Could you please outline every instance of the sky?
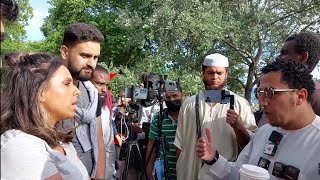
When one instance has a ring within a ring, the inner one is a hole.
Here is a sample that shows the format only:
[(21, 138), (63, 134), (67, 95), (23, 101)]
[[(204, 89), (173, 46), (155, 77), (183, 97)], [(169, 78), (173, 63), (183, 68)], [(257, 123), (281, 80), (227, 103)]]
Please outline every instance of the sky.
[(41, 31), (40, 32), (40, 28), (44, 22), (44, 18), (48, 15), (48, 10), (50, 6), (47, 2), (47, 0), (30, 0), (31, 7), (33, 8), (33, 18), (29, 19), (28, 23), (30, 24), (26, 27), (27, 35), (27, 40), (32, 41), (38, 41), (44, 39), (44, 37)]

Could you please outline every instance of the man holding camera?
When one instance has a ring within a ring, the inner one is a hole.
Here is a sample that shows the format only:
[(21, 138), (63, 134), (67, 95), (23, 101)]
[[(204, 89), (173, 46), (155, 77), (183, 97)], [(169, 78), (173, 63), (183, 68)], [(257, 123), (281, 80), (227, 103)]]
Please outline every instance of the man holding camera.
[[(250, 134), (256, 130), (256, 126), (254, 116), (251, 110), (250, 104), (243, 98), (231, 92), (229, 93), (234, 96), (234, 110), (230, 108), (230, 103), (225, 104), (215, 103), (206, 103), (205, 99), (204, 92), (200, 92), (200, 93), (185, 100), (180, 110), (178, 121), (178, 126), (174, 143), (178, 151), (177, 174), (177, 179), (184, 180), (194, 180), (200, 178), (198, 177), (201, 167), (201, 162), (197, 155), (194, 148), (199, 135), (204, 134), (206, 128), (211, 128), (212, 136), (217, 137), (215, 144), (220, 153), (230, 161), (235, 161), (240, 151), (250, 140)], [(211, 54), (205, 57), (202, 68), (203, 81), (205, 86), (205, 90), (224, 90), (227, 82), (229, 65), (228, 58), (220, 54), (215, 54)], [(199, 116), (195, 115), (199, 112)], [(196, 132), (198, 128), (200, 132)]]
[[(161, 147), (157, 147), (161, 149), (157, 149), (156, 150), (157, 146), (153, 144), (157, 142), (155, 140), (159, 135), (159, 128), (158, 124), (159, 120), (159, 114), (156, 114), (150, 128), (148, 145), (147, 148), (147, 153), (146, 157), (151, 159), (147, 162), (147, 173), (149, 179), (154, 179), (152, 174), (153, 170), (154, 163), (156, 160), (156, 156), (157, 152), (160, 152), (160, 159), (164, 160), (164, 158), (168, 161), (168, 172), (167, 172), (171, 179), (176, 179), (176, 152), (175, 148), (173, 144), (177, 127), (177, 121), (179, 113), (179, 110), (182, 104), (183, 100), (182, 89), (180, 85), (178, 85), (177, 91), (170, 91), (166, 92), (165, 97), (165, 102), (167, 107), (164, 111), (164, 116), (161, 122), (161, 129), (162, 135), (165, 139), (169, 150), (165, 152), (166, 156), (165, 157)], [(151, 148), (154, 146), (154, 149)]]
[(320, 150), (320, 117), (315, 114), (311, 105), (312, 95), (315, 90), (315, 85), (309, 72), (305, 66), (300, 63), (293, 61), (280, 60), (268, 65), (263, 68), (259, 86), (256, 91), (259, 103), (263, 108), (269, 123), (261, 127), (247, 146), (242, 151), (235, 163), (231, 163), (226, 160), (219, 149), (215, 140), (216, 136), (212, 136), (209, 129), (206, 130), (207, 136), (207, 140), (202, 137), (198, 140), (196, 147), (197, 155), (205, 164), (202, 168), (201, 175), (201, 179), (239, 179), (239, 168), (244, 164), (249, 164), (258, 166), (267, 169), (272, 179), (308, 180), (315, 179), (320, 179), (319, 167), (320, 161), (320, 157), (318, 153)]

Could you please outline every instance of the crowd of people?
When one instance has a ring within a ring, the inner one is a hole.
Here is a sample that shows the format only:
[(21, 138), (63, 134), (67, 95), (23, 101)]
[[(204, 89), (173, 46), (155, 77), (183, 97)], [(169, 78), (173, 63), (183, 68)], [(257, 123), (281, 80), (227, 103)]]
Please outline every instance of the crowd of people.
[[(107, 85), (112, 82), (110, 72), (98, 63), (102, 44), (105, 38), (98, 28), (86, 23), (74, 23), (65, 27), (60, 48), (60, 59), (46, 53), (11, 52), (4, 57), (9, 67), (5, 85), (1, 92), (1, 179), (104, 179), (108, 180), (123, 179), (176, 179), (181, 180), (214, 179), (228, 180), (241, 178), (239, 171), (243, 165), (250, 164), (264, 169), (270, 174), (270, 179), (311, 180), (320, 179), (320, 158), (316, 155), (320, 149), (320, 83), (314, 80), (311, 74), (320, 60), (320, 35), (313, 32), (305, 31), (292, 35), (287, 38), (274, 61), (261, 69), (258, 86), (254, 91), (261, 108), (255, 113), (246, 99), (227, 89), (228, 73), (232, 70), (227, 56), (217, 53), (209, 54), (204, 58), (201, 71), (204, 89), (195, 95), (185, 98), (182, 86), (178, 83), (174, 90), (165, 91), (162, 97), (148, 94), (148, 99), (136, 104), (132, 103), (125, 90), (121, 91), (118, 98), (112, 97)], [(5, 40), (5, 22), (15, 21), (19, 14), (19, 9), (15, 0), (1, 0), (1, 41)], [(208, 102), (207, 92), (228, 92), (232, 99), (229, 103)], [(141, 80), (147, 85), (146, 77), (151, 74), (144, 74)]]

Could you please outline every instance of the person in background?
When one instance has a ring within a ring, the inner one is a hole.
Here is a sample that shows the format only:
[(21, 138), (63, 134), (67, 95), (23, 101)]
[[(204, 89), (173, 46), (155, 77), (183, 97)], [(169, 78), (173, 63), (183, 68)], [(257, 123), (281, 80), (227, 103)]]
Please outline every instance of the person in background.
[[(314, 70), (320, 59), (320, 35), (313, 32), (307, 31), (302, 31), (302, 32), (289, 36), (285, 41), (282, 47), (279, 55), (276, 59), (277, 61), (282, 59), (287, 60), (291, 60), (299, 62), (305, 65), (310, 73)], [(314, 111), (320, 117), (320, 82), (314, 80), (316, 90), (312, 96), (311, 104)]]
[(177, 124), (178, 119), (179, 111), (183, 101), (182, 87), (179, 85), (176, 91), (170, 91), (166, 92), (165, 99), (165, 103), (167, 107), (164, 111), (163, 116), (164, 114), (163, 120), (161, 120), (162, 125), (161, 127), (162, 131), (162, 136), (164, 137), (168, 147), (163, 147), (170, 149), (166, 153), (165, 151), (166, 157), (164, 157), (164, 154), (161, 148), (154, 146), (154, 149), (152, 151), (152, 147), (156, 141), (155, 140), (159, 135), (159, 128), (158, 124), (159, 120), (159, 112), (155, 115), (150, 128), (148, 145), (147, 148), (146, 158), (150, 156), (150, 160), (146, 159), (148, 179), (154, 179), (153, 175), (152, 175), (154, 164), (156, 160), (156, 154), (160, 151), (159, 158), (163, 160), (165, 158), (168, 162), (168, 171), (169, 179), (177, 179), (176, 174), (176, 161), (177, 163), (175, 146), (173, 144), (178, 123)]
[(0, 5), (0, 42), (4, 41), (6, 36), (5, 33), (5, 20), (12, 22), (16, 21), (17, 17), (18, 19), (19, 9), (17, 3), (15, 0), (1, 0)]
[(100, 31), (94, 26), (84, 23), (75, 23), (66, 27), (64, 33), (63, 42), (60, 48), (60, 52), (63, 64), (67, 67), (71, 74), (73, 79), (73, 84), (78, 87), (81, 93), (79, 97), (76, 112), (76, 117), (79, 121), (75, 122), (72, 120), (65, 121), (65, 127), (72, 128), (77, 127), (75, 131), (76, 133), (73, 140), (73, 144), (81, 160), (82, 161), (91, 177), (95, 179), (105, 179), (105, 167), (106, 163), (105, 156), (106, 154), (102, 131), (101, 120), (100, 116), (101, 112), (100, 104), (98, 104), (98, 92), (90, 81), (92, 73), (95, 68), (99, 58), (101, 45), (104, 41), (104, 37)]
[[(185, 100), (180, 110), (178, 121), (178, 126), (174, 143), (177, 149), (178, 160), (176, 169), (177, 173), (177, 179), (182, 180), (190, 179), (194, 180), (198, 179), (201, 166), (201, 162), (196, 153), (194, 147), (196, 144), (198, 137), (205, 133), (205, 128), (210, 128), (212, 131), (212, 136), (217, 137), (216, 142), (217, 149), (230, 161), (235, 161), (239, 153), (246, 145), (250, 141), (250, 137), (257, 128), (255, 122), (254, 116), (248, 101), (232, 92), (230, 94), (234, 95), (234, 109), (230, 109), (230, 103), (225, 104), (215, 103), (207, 103), (205, 97), (204, 92), (200, 92), (200, 93)], [(217, 53), (206, 56), (203, 62), (202, 70), (203, 82), (205, 86), (205, 90), (221, 90), (225, 89), (229, 73), (229, 63), (228, 58), (220, 54)], [(198, 103), (199, 111), (199, 121), (196, 120), (196, 103)], [(199, 127), (199, 132), (197, 132), (198, 128)], [(196, 100), (198, 95), (198, 101)]]
[[(110, 111), (106, 104), (101, 106), (101, 117), (103, 133), (103, 137), (104, 143), (106, 147), (106, 175), (105, 179), (108, 180), (115, 180), (116, 178), (116, 171), (115, 167), (116, 155), (116, 151), (114, 143), (114, 135), (113, 130), (112, 119), (110, 115)], [(98, 90), (100, 101), (102, 104), (106, 101), (107, 95), (106, 93), (108, 89), (108, 87), (110, 80), (108, 71), (105, 68), (98, 64), (92, 74), (91, 82), (95, 87)]]
[(0, 122), (1, 144), (1, 179), (55, 179), (59, 180), (66, 179), (70, 180), (75, 179), (84, 180), (88, 180), (89, 176), (84, 166), (78, 157), (76, 151), (71, 142), (73, 137), (72, 132), (63, 133), (55, 127), (56, 123), (65, 119), (71, 118), (75, 117), (77, 98), (79, 95), (79, 90), (73, 85), (72, 76), (66, 67), (62, 65), (61, 61), (54, 58), (46, 54), (35, 53), (37, 54), (21, 56), (14, 66), (7, 80), (6, 87), (1, 96), (1, 118)]

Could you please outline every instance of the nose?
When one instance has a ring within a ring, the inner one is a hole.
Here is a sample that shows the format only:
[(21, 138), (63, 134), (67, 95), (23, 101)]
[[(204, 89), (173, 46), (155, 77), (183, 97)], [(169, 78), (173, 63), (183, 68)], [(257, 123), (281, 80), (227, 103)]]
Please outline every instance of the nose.
[(80, 95), (80, 91), (77, 87), (73, 85), (74, 87), (74, 94), (75, 96), (79, 96)]
[(217, 79), (218, 78), (218, 74), (216, 73), (212, 73), (214, 74), (210, 77), (213, 79)]
[(264, 94), (263, 92), (259, 97), (258, 100), (259, 104), (261, 107), (265, 107), (269, 105), (269, 103)]
[(94, 70), (96, 66), (97, 62), (94, 58), (95, 57), (92, 57), (88, 59), (87, 64), (88, 66)]
[(101, 90), (103, 93), (106, 93), (107, 89), (107, 86), (103, 86)]

